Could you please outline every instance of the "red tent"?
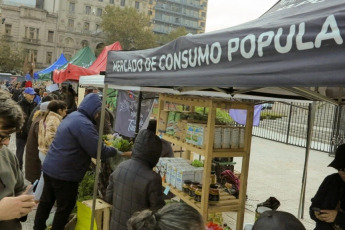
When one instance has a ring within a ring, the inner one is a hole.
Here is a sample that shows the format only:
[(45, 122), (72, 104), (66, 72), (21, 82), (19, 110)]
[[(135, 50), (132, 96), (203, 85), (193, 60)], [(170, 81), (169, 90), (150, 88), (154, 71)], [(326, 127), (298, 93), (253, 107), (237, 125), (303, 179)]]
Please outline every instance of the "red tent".
[(99, 74), (101, 70), (102, 71), (105, 71), (106, 69), (107, 55), (110, 50), (116, 51), (117, 50), (122, 50), (122, 48), (119, 42), (114, 42), (114, 43), (110, 45), (105, 47), (95, 61), (87, 69), (77, 65), (69, 64), (68, 65), (66, 69), (56, 70), (54, 70), (53, 75), (53, 79), (55, 83), (61, 83), (67, 80), (74, 80), (78, 81), (80, 76), (92, 75)]
[(54, 70), (53, 79), (55, 83), (61, 83), (67, 80), (74, 80), (78, 81), (80, 77), (80, 76), (91, 75), (99, 74), (99, 71), (87, 69), (76, 65), (70, 64), (68, 64), (67, 68), (63, 70)]
[(117, 51), (122, 50), (122, 48), (119, 42), (114, 42), (114, 43), (105, 47), (97, 58), (88, 69), (98, 71), (98, 74), (100, 71), (104, 71), (106, 70), (106, 66), (108, 51), (112, 50), (113, 51)]

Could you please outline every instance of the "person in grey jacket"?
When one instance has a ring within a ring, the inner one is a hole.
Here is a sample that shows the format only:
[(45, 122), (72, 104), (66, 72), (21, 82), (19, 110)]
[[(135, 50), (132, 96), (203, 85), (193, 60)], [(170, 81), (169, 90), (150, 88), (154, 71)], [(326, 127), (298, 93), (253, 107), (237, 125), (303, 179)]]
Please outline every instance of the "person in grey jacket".
[(27, 188), (24, 182), (23, 174), (19, 167), (19, 163), (17, 157), (5, 146), (9, 145), (11, 133), (20, 130), (24, 123), (24, 115), (19, 105), (11, 99), (9, 94), (1, 90), (0, 91), (0, 230), (21, 230), (22, 228), (20, 221), (26, 221), (26, 216), (32, 209), (35, 205), (33, 196), (24, 194)]
[(112, 214), (110, 224), (110, 230), (127, 230), (127, 221), (135, 212), (147, 209), (154, 211), (156, 211), (165, 205), (162, 187), (162, 180), (159, 174), (158, 174), (152, 170), (158, 162), (162, 149), (161, 139), (152, 132), (148, 130), (141, 130), (136, 138), (132, 152), (132, 156), (129, 160), (122, 162), (110, 176), (109, 183), (106, 194), (106, 202), (113, 204)]

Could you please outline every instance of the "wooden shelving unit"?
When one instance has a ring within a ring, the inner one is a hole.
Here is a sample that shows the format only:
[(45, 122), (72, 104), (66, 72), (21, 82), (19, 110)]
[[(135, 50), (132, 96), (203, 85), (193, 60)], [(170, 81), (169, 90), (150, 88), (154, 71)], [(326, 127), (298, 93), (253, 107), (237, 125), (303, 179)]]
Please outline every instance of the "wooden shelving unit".
[[(186, 143), (168, 135), (163, 135), (163, 138), (168, 141), (184, 148), (190, 153), (192, 158), (193, 153), (199, 154), (205, 157), (204, 164), (204, 168), (202, 184), (204, 185), (202, 191), (202, 200), (198, 203), (191, 199), (188, 195), (173, 188), (170, 188), (170, 191), (181, 198), (185, 202), (199, 211), (206, 221), (208, 213), (232, 211), (237, 211), (236, 230), (242, 230), (244, 217), (248, 173), (249, 165), (253, 116), (254, 105), (250, 103), (236, 102), (227, 100), (193, 96), (181, 96), (161, 94), (159, 98), (158, 113), (158, 119), (164, 107), (165, 102), (167, 102), (189, 106), (193, 108), (196, 106), (201, 107), (205, 107), (209, 109), (207, 125), (208, 128), (205, 140), (206, 142), (205, 148), (200, 148), (194, 145)], [(238, 199), (222, 191), (220, 195), (220, 201), (215, 205), (210, 205), (208, 201), (209, 193), (209, 186), (204, 186), (210, 184), (210, 178), (212, 158), (216, 157), (241, 157), (243, 158), (242, 162), (240, 190), (239, 198)], [(213, 139), (215, 131), (216, 108), (227, 109), (236, 109), (247, 110), (247, 114), (244, 141), (244, 147), (237, 149), (213, 149)], [(158, 126), (156, 130), (160, 130)]]

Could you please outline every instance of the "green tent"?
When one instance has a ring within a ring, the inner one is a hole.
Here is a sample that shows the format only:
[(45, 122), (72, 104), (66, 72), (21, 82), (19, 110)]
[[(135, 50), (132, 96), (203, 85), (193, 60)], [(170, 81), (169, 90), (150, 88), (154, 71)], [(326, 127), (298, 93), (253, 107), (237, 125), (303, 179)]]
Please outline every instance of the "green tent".
[[(88, 68), (96, 59), (96, 58), (92, 50), (88, 46), (86, 47), (81, 49), (77, 51), (77, 53), (73, 56), (69, 62), (57, 69), (59, 69), (59, 70), (63, 69), (67, 69), (66, 68), (68, 64), (72, 64), (86, 68)], [(41, 74), (39, 77), (40, 81), (41, 80), (53, 79), (52, 78), (53, 71), (45, 74)]]

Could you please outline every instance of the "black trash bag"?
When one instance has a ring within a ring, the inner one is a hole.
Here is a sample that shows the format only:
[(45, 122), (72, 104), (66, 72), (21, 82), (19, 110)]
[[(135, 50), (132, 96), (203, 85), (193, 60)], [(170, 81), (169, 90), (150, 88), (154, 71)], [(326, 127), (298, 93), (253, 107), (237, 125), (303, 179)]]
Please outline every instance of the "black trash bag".
[(276, 210), (277, 210), (280, 205), (280, 201), (278, 200), (274, 197), (269, 197), (265, 202), (257, 204), (257, 207), (261, 207), (261, 206), (270, 208), (271, 209), (275, 211)]

